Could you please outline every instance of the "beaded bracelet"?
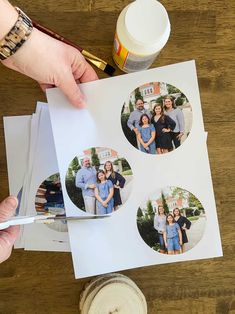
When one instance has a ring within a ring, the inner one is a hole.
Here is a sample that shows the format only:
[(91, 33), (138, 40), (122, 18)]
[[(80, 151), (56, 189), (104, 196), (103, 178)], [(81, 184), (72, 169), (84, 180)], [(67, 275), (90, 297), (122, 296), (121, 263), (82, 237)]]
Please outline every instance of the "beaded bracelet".
[(19, 15), (17, 20), (15, 24), (6, 36), (1, 40), (0, 41), (0, 60), (4, 60), (12, 55), (16, 53), (16, 52), (24, 43), (27, 40), (33, 29), (33, 25), (31, 19), (20, 9), (16, 7), (15, 8)]

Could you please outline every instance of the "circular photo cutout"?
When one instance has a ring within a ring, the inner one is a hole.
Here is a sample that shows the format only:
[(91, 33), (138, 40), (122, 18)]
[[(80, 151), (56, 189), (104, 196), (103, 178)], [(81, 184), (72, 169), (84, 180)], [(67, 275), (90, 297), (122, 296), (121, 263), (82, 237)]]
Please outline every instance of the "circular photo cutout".
[(123, 131), (128, 141), (137, 149), (147, 154), (164, 154), (172, 151), (178, 148), (186, 139), (191, 131), (192, 123), (192, 108), (186, 96), (176, 87), (163, 82), (150, 82), (135, 89), (128, 97), (123, 106), (121, 116), (121, 122)]
[[(37, 191), (35, 199), (35, 207), (38, 215), (49, 213), (55, 215), (65, 215), (65, 210), (63, 197), (61, 185), (60, 177), (59, 173), (57, 173), (52, 175), (42, 182)], [(64, 232), (68, 232), (66, 220), (62, 220), (58, 221), (45, 225), (48, 227), (56, 231)]]
[(206, 223), (206, 217), (204, 208), (198, 199), (191, 193), (179, 187), (165, 187), (167, 188), (159, 189), (150, 194), (147, 199), (143, 201), (137, 212), (137, 224), (139, 232), (146, 244), (159, 253), (172, 255), (183, 253), (193, 248), (201, 239), (203, 235)]
[(132, 179), (133, 177), (131, 168), (126, 159), (121, 156), (114, 150), (110, 148), (100, 147), (92, 147), (85, 150), (73, 159), (69, 165), (66, 177), (66, 187), (68, 195), (74, 204), (80, 209), (90, 214), (99, 215), (110, 214), (118, 209), (126, 202), (132, 186)]

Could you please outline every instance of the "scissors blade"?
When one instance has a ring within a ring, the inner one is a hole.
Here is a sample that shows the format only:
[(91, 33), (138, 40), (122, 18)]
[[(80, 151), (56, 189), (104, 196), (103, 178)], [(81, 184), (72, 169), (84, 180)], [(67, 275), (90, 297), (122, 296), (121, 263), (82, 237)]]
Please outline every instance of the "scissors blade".
[(4, 222), (0, 222), (0, 230), (2, 230), (6, 229), (11, 226), (16, 225), (23, 225), (33, 223), (33, 222), (38, 223), (52, 223), (57, 220), (74, 221), (84, 220), (99, 219), (107, 218), (111, 216), (111, 214), (108, 214), (104, 215), (93, 215), (95, 216), (89, 215), (75, 216), (55, 215), (48, 215), (24, 216), (16, 216)]
[(49, 217), (46, 219), (63, 220), (69, 221), (84, 220), (97, 219), (101, 219), (111, 217), (111, 214), (107, 214), (105, 215), (93, 215), (85, 216), (87, 215), (79, 216), (70, 216), (60, 215), (53, 217)]

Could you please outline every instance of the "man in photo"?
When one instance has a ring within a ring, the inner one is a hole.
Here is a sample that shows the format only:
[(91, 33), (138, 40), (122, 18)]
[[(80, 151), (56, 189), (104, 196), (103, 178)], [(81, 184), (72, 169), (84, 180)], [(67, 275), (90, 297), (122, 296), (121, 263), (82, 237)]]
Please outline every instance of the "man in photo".
[(150, 119), (151, 119), (151, 115), (150, 111), (144, 108), (144, 103), (142, 99), (141, 98), (137, 98), (139, 99), (136, 99), (135, 106), (136, 109), (130, 113), (129, 120), (128, 118), (127, 124), (131, 131), (134, 131), (137, 136), (139, 124), (140, 120), (140, 118), (143, 114), (147, 114)]
[(75, 182), (76, 187), (81, 188), (85, 206), (86, 213), (87, 212), (91, 214), (96, 214), (96, 200), (94, 190), (95, 192), (96, 184), (96, 178), (97, 172), (95, 168), (91, 166), (90, 158), (86, 157), (85, 157), (82, 162), (82, 168), (77, 172)]
[(134, 132), (136, 136), (136, 141), (138, 149), (140, 149), (140, 144), (137, 138), (137, 136), (139, 132), (138, 130), (140, 119), (143, 114), (147, 114), (150, 120), (152, 115), (151, 115), (150, 111), (144, 108), (144, 103), (142, 99), (141, 98), (137, 98), (135, 102), (135, 110), (131, 112), (127, 122), (127, 126), (128, 126), (130, 130)]

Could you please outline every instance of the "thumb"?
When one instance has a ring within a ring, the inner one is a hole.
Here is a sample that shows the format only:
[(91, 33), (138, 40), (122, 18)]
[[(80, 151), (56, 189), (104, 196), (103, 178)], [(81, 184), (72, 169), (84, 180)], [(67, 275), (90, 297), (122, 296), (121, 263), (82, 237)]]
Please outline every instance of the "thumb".
[(0, 221), (5, 221), (7, 220), (15, 214), (15, 211), (18, 204), (18, 202), (17, 198), (13, 196), (10, 196), (8, 197), (0, 203)]
[(68, 72), (62, 79), (60, 83), (57, 85), (67, 97), (71, 104), (79, 108), (84, 108), (86, 104), (85, 103), (85, 98), (78, 86), (72, 73), (73, 72)]

